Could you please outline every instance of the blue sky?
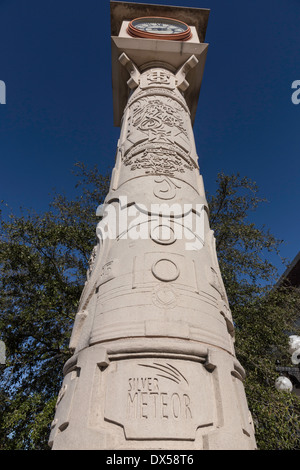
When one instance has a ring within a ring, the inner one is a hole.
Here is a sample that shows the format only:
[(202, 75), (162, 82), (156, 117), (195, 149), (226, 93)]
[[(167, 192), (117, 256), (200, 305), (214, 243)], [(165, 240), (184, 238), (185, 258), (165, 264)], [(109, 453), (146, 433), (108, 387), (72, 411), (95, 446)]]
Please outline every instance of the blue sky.
[[(90, 167), (96, 166), (104, 172), (113, 166), (119, 129), (113, 126), (110, 45), (110, 15), (109, 0), (53, 0), (49, 2), (38, 0), (0, 0), (0, 79), (6, 83), (6, 105), (0, 105), (0, 197), (17, 213), (20, 206), (31, 207), (39, 211), (47, 210), (54, 189), (73, 197), (75, 180), (71, 172), (76, 161), (83, 161)], [(268, 200), (252, 217), (259, 226), (264, 224), (277, 238), (285, 240), (280, 254), (292, 260), (300, 249), (299, 194), (300, 160), (299, 156), (300, 106), (292, 103), (292, 83), (300, 78), (300, 0), (200, 0), (153, 0), (148, 3), (206, 8), (211, 9), (206, 38), (209, 47), (194, 129), (201, 173), (208, 192), (214, 192), (217, 172), (239, 173), (256, 181), (260, 189), (260, 195)], [(285, 269), (274, 259), (281, 272)]]

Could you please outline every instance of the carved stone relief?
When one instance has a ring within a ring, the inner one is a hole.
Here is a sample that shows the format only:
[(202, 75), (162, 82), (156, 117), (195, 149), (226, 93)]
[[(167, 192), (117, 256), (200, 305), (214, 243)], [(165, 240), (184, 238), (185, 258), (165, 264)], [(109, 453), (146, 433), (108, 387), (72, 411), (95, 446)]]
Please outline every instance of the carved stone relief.
[(113, 259), (104, 264), (99, 274), (98, 281), (98, 287), (104, 283), (116, 277), (118, 266), (119, 260), (117, 259)]
[(85, 311), (81, 311), (77, 312), (75, 319), (74, 326), (72, 332), (71, 338), (70, 339), (69, 348), (71, 353), (75, 353), (74, 352), (78, 344), (79, 339), (83, 328), (84, 322), (85, 322), (88, 315), (88, 310), (83, 310)]
[(223, 286), (220, 281), (219, 276), (215, 269), (213, 267), (209, 267), (207, 271), (207, 276), (209, 280), (210, 284), (220, 295), (223, 300), (226, 300), (226, 298)]
[(253, 433), (253, 427), (252, 418), (248, 408), (242, 377), (238, 374), (236, 370), (231, 372), (231, 374), (233, 383), (233, 387), (236, 395), (235, 403), (236, 403), (239, 410), (240, 415), (241, 419), (241, 426), (243, 430), (243, 433), (250, 437)]
[(134, 288), (152, 286), (159, 281), (159, 286), (164, 285), (170, 285), (170, 288), (175, 291), (177, 286), (184, 289), (194, 292), (198, 291), (193, 259), (189, 259), (178, 253), (170, 253), (158, 252), (154, 251), (145, 253), (140, 256), (136, 256), (133, 265), (133, 272), (132, 274), (133, 280), (132, 284)]
[(169, 225), (171, 224), (158, 224), (151, 228), (150, 232), (150, 236), (152, 240), (156, 243), (163, 245), (169, 245), (173, 244), (176, 240), (176, 235), (174, 229)]
[(188, 131), (185, 118), (186, 112), (178, 102), (168, 97), (146, 96), (136, 101), (131, 105), (127, 125), (127, 133), (126, 138), (123, 144), (123, 153), (122, 160), (125, 166), (130, 166), (130, 170), (144, 169), (146, 174), (163, 174), (171, 176), (176, 172), (184, 173), (187, 170), (192, 170), (195, 166), (190, 156), (191, 148)]
[(166, 309), (174, 308), (178, 304), (176, 292), (170, 285), (163, 284), (155, 287), (152, 294), (152, 300), (154, 304), (158, 307)]
[(173, 176), (177, 173), (184, 173), (186, 169), (192, 171), (193, 167), (192, 163), (186, 161), (182, 152), (176, 151), (170, 146), (165, 146), (159, 145), (161, 146), (141, 149), (135, 153), (129, 153), (123, 160), (125, 166), (129, 166), (132, 171), (140, 169), (145, 170), (145, 174), (155, 174), (162, 175)]
[[(146, 97), (139, 100), (132, 105), (131, 123), (130, 127), (147, 134), (147, 139), (151, 142), (163, 142), (173, 144), (177, 139), (181, 144), (185, 151), (189, 152), (189, 146), (187, 130), (182, 112), (182, 107), (175, 101), (169, 98)], [(180, 140), (178, 136), (182, 139)]]
[(140, 80), (140, 88), (146, 88), (155, 86), (164, 87), (172, 89), (175, 89), (175, 82), (176, 80), (174, 75), (165, 69), (153, 68), (142, 74)]
[(156, 135), (152, 136), (151, 132), (158, 132), (160, 137), (164, 138), (168, 142), (173, 143), (173, 134), (183, 133), (187, 137), (187, 130), (183, 115), (182, 114), (182, 107), (175, 101), (169, 98), (159, 97), (145, 97), (134, 103), (132, 107), (132, 125), (143, 132), (147, 132), (150, 131), (150, 140), (157, 140)]
[(127, 439), (181, 439), (194, 440), (196, 436), (196, 428), (201, 427), (209, 427), (213, 425), (214, 419), (213, 406), (214, 392), (211, 374), (200, 364), (189, 361), (158, 358), (156, 359), (133, 359), (120, 362), (117, 369), (111, 371), (107, 377), (105, 409), (105, 420), (110, 421), (124, 427), (125, 434)]
[(100, 247), (97, 244), (93, 249), (91, 254), (90, 257), (88, 264), (89, 265), (87, 273), (87, 278), (89, 279), (91, 275), (94, 268), (96, 259), (97, 257), (98, 251)]
[(175, 262), (169, 259), (167, 259), (163, 258), (153, 263), (152, 267), (151, 269), (154, 276), (159, 280), (164, 282), (168, 282), (173, 281), (178, 278), (180, 272)]
[(155, 185), (153, 189), (153, 194), (158, 198), (164, 200), (169, 200), (175, 198), (176, 194), (176, 189), (180, 189), (182, 187), (179, 184), (172, 179), (166, 176), (158, 176), (158, 177), (154, 179)]
[(169, 88), (157, 87), (151, 87), (144, 89), (138, 88), (131, 96), (128, 101), (127, 106), (125, 109), (124, 113), (126, 113), (128, 109), (132, 106), (134, 102), (145, 97), (165, 98), (165, 97), (177, 102), (181, 107), (183, 111), (185, 111), (186, 115), (189, 116), (189, 110), (187, 106), (183, 96), (179, 93)]
[(55, 418), (51, 424), (51, 431), (49, 439), (49, 445), (52, 445), (53, 441), (55, 437), (59, 432), (63, 432), (69, 425), (69, 420), (72, 407), (72, 403), (74, 394), (78, 379), (79, 373), (79, 368), (75, 367), (74, 370), (70, 371), (65, 377), (63, 384), (57, 398)]

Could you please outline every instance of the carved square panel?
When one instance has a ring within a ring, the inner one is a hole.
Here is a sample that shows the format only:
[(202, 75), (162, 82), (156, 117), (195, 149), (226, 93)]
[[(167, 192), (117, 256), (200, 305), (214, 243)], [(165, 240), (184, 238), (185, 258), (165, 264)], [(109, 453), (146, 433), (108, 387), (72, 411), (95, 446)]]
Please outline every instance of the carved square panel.
[(200, 363), (186, 360), (177, 360), (165, 358), (142, 358), (119, 361), (116, 366), (107, 376), (105, 407), (104, 419), (124, 427), (126, 439), (175, 439), (194, 440), (197, 428), (212, 426), (214, 421), (215, 405), (213, 384), (211, 375)]

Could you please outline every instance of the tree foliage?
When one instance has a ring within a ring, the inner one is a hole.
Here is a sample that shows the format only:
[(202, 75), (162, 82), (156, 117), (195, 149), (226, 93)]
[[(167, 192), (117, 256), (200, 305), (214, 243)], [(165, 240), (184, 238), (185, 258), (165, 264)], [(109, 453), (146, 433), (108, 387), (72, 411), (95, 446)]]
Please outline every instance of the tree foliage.
[(41, 214), (28, 212), (17, 217), (10, 214), (7, 220), (2, 219), (1, 224), (2, 232), (0, 242), (0, 267), (1, 271), (0, 284), (0, 325), (1, 339), (5, 342), (7, 353), (7, 366), (2, 372), (0, 399), (1, 412), (0, 425), (0, 449), (46, 449), (49, 432), (49, 424), (52, 420), (55, 401), (61, 384), (62, 368), (69, 356), (68, 345), (77, 306), (86, 277), (86, 272), (91, 250), (96, 242), (96, 207), (103, 201), (109, 186), (109, 177), (100, 175), (96, 170), (87, 170), (82, 164), (78, 164), (77, 176), (80, 193), (76, 199), (70, 201), (63, 195), (56, 194), (48, 212)]
[(257, 184), (247, 178), (234, 175), (219, 174), (216, 194), (208, 198), (211, 212), (211, 225), (215, 232), (217, 253), (235, 325), (236, 343), (235, 345), (237, 356), (247, 373), (245, 384), (249, 407), (254, 419), (258, 448), (262, 450), (287, 450), (300, 448), (300, 399), (294, 395), (277, 391), (273, 385), (279, 374), (276, 368), (279, 361), (284, 365), (291, 365), (288, 350), (288, 334), (299, 334), (295, 324), (300, 315), (300, 295), (298, 290), (288, 285), (275, 288), (278, 277), (277, 269), (268, 259), (268, 253), (279, 254), (282, 241), (278, 240), (264, 228), (258, 228), (251, 220), (251, 214), (264, 200), (259, 197)]
[[(17, 217), (11, 214), (1, 219), (0, 258), (0, 338), (6, 344), (7, 364), (0, 372), (0, 449), (48, 449), (49, 426), (54, 415), (54, 407), (61, 383), (63, 366), (69, 356), (68, 345), (75, 314), (85, 280), (89, 257), (96, 242), (96, 207), (102, 203), (109, 187), (109, 176), (103, 176), (95, 169), (87, 170), (83, 164), (77, 164), (77, 173), (79, 194), (73, 201), (62, 195), (56, 195), (48, 211), (41, 214), (26, 212)], [(273, 289), (277, 273), (268, 259), (268, 252), (278, 252), (280, 244), (267, 230), (258, 227), (248, 219), (262, 201), (258, 196), (258, 188), (251, 180), (235, 175), (219, 174), (216, 194), (208, 197), (211, 225), (215, 232), (219, 261), (236, 328), (236, 353), (247, 373), (246, 388), (249, 405), (255, 422), (258, 447), (262, 449), (299, 449), (299, 399), (294, 396), (277, 392), (273, 386), (276, 376), (276, 360), (285, 356), (287, 348), (287, 331), (293, 331), (295, 318), (299, 312), (299, 294), (290, 288)]]

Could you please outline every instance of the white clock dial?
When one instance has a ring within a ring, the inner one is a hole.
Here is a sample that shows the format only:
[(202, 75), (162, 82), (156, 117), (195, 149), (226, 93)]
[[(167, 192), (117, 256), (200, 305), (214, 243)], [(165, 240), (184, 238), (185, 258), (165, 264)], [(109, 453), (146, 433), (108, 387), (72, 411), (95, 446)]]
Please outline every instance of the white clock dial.
[(169, 23), (157, 22), (142, 22), (144, 23), (139, 23), (133, 26), (142, 31), (151, 32), (162, 34), (175, 34), (183, 32), (186, 29), (177, 25), (173, 25)]

